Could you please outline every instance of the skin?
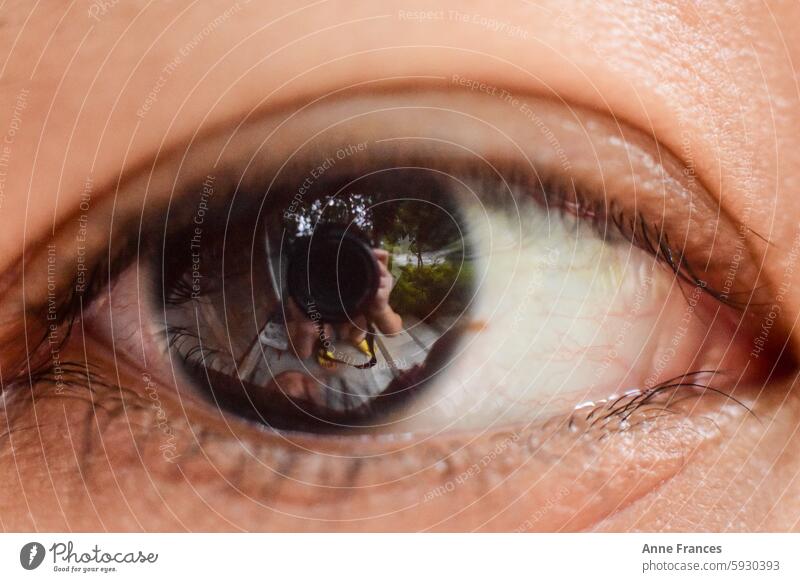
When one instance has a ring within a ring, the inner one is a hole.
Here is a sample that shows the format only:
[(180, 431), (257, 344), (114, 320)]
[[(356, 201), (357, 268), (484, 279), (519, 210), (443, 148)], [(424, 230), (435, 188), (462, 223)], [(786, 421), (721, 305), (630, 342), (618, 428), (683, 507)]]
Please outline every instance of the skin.
[[(379, 77), (457, 75), (552, 98), (611, 115), (649, 134), (691, 166), (725, 213), (774, 243), (752, 247), (761, 282), (774, 293), (783, 285), (775, 333), (795, 356), (800, 333), (800, 272), (788, 251), (800, 225), (800, 135), (800, 97), (796, 71), (800, 40), (791, 28), (800, 15), (797, 3), (709, 4), (659, 3), (649, 6), (506, 2), (438, 3), (446, 17), (420, 23), (398, 14), (417, 7), (392, 2), (350, 3), (323, 2), (305, 9), (289, 1), (233, 5), (223, 1), (193, 5), (122, 3), (89, 17), (90, 2), (38, 9), (24, 2), (3, 6), (0, 44), (3, 48), (0, 132), (7, 126), (22, 94), (21, 127), (14, 135), (0, 213), (0, 269), (4, 280), (2, 374), (20, 354), (23, 334), (21, 256), (34, 253), (78, 209), (88, 176), (92, 178), (94, 202), (113, 196), (120, 174), (148, 167), (160, 152), (177, 152), (196, 135), (237, 124), (245, 115)], [(131, 392), (97, 402), (88, 397), (36, 399), (30, 389), (7, 397), (0, 463), (0, 524), (4, 530), (586, 530), (788, 531), (800, 528), (799, 402), (791, 369), (741, 396), (758, 420), (741, 407), (704, 398), (661, 430), (615, 432), (605, 440), (580, 439), (557, 428), (393, 440), (291, 439), (306, 452), (287, 465), (284, 448), (258, 430), (175, 395), (163, 377), (151, 378), (178, 442), (172, 460), (159, 451), (148, 394), (136, 364), (118, 358), (87, 326), (62, 354), (91, 359)], [(145, 115), (136, 116), (166, 65), (208, 23), (233, 6), (232, 13), (171, 72)], [(502, 34), (446, 15), (454, 8), (520, 26), (526, 34)], [(347, 476), (347, 463), (322, 465), (321, 457), (340, 458), (356, 454), (364, 457), (355, 482)], [(499, 445), (502, 454), (477, 476), (471, 468)], [(465, 474), (464, 484), (447, 491), (446, 483)]]

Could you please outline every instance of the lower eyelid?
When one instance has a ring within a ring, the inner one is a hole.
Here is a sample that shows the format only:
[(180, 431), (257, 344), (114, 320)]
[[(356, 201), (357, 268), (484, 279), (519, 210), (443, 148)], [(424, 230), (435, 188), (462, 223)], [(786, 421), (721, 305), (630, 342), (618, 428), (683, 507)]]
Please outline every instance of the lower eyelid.
[[(715, 442), (721, 433), (713, 415), (720, 407), (719, 399), (676, 410), (674, 415), (632, 416), (627, 427), (592, 427), (578, 419), (565, 419), (543, 426), (526, 426), (473, 434), (421, 437), (399, 442), (395, 439), (331, 438), (266, 434), (261, 430), (231, 425), (232, 433), (216, 422), (185, 418), (171, 397), (161, 401), (173, 423), (177, 451), (172, 463), (162, 456), (165, 436), (158, 426), (151, 398), (126, 396), (127, 413), (120, 413), (121, 403), (96, 407), (101, 418), (89, 422), (89, 430), (49, 431), (52, 439), (45, 444), (52, 466), (61, 454), (71, 460), (76, 449), (90, 451), (83, 461), (88, 489), (113, 478), (124, 494), (129, 495), (134, 514), (143, 510), (139, 505), (141, 486), (145, 473), (167, 503), (178, 498), (201, 500), (229, 523), (250, 529), (332, 529), (337, 527), (374, 529), (409, 510), (426, 518), (422, 527), (447, 529), (448, 520), (465, 513), (477, 528), (578, 529), (634, 500), (679, 471), (692, 451)], [(486, 522), (482, 501), (492, 506), (506, 495), (517, 502), (513, 517), (493, 510), (494, 522)], [(70, 417), (80, 410), (86, 411), (88, 402), (73, 402)], [(728, 415), (747, 414), (738, 405)], [(94, 445), (86, 447), (83, 438), (94, 438)], [(658, 410), (663, 401), (653, 402), (651, 411)], [(165, 395), (169, 388), (158, 386), (156, 392)], [(98, 405), (108, 395), (98, 394)], [(64, 402), (51, 401), (60, 410)], [(251, 508), (241, 515), (241, 505)], [(596, 484), (605, 484), (600, 495)], [(466, 497), (476, 503), (462, 503)], [(594, 414), (609, 410), (607, 405)]]
[[(133, 500), (146, 474), (165, 499), (201, 499), (233, 524), (244, 523), (236, 513), (237, 501), (253, 509), (253, 521), (244, 521), (249, 529), (336, 528), (373, 529), (391, 518), (377, 508), (387, 503), (388, 512), (423, 511), (427, 527), (447, 529), (448, 520), (462, 510), (479, 527), (509, 529), (520, 525), (501, 513), (495, 522), (483, 523), (479, 507), (504, 493), (521, 500), (526, 510), (514, 509), (514, 516), (527, 530), (581, 529), (623, 502), (628, 504), (680, 470), (691, 452), (702, 446), (712, 446), (721, 435), (719, 416), (727, 422), (749, 415), (746, 408), (719, 395), (688, 393), (690, 401), (676, 399), (677, 392), (666, 392), (624, 420), (604, 422), (613, 408), (623, 404), (603, 404), (541, 425), (513, 427), (479, 433), (419, 436), (414, 438), (312, 437), (305, 435), (277, 435), (229, 418), (227, 424), (207, 410), (185, 406), (167, 385), (154, 383), (151, 391), (136, 371), (122, 369), (126, 388), (114, 388), (107, 365), (93, 377), (97, 389), (91, 395), (86, 385), (74, 385), (70, 401), (59, 397), (36, 400), (40, 415), (55, 408), (54, 422), (43, 435), (49, 466), (71, 464), (77, 452), (86, 484), (117, 482)], [(25, 409), (17, 405), (12, 437), (30, 425), (30, 403)], [(159, 407), (165, 411), (174, 439), (159, 426)], [(54, 383), (37, 386), (37, 394), (53, 393)], [(74, 420), (69, 430), (60, 425), (67, 418)], [(596, 484), (605, 484), (603, 495), (597, 495)], [(659, 414), (666, 407), (673, 407), (672, 414)], [(133, 512), (144, 511), (133, 502)], [(163, 455), (169, 449), (172, 462)]]

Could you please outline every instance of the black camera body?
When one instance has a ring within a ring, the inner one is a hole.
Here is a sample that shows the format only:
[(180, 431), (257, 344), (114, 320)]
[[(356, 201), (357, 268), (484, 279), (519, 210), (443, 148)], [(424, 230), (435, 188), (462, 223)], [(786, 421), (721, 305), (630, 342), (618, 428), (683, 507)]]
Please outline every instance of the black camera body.
[(357, 315), (362, 314), (376, 294), (380, 281), (380, 271), (370, 243), (357, 227), (328, 224), (324, 224), (316, 227), (311, 235), (299, 237), (291, 244), (287, 258), (287, 289), (289, 294), (310, 319), (319, 319), (331, 323), (342, 323), (350, 321)]

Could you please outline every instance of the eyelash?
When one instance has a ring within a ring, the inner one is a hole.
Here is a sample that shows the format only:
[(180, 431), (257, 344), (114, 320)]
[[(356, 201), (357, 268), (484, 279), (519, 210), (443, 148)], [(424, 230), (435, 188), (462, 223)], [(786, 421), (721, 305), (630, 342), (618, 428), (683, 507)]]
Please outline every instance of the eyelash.
[(721, 304), (741, 312), (747, 308), (757, 306), (751, 301), (736, 301), (735, 296), (752, 297), (755, 289), (744, 289), (734, 292), (724, 292), (717, 289), (698, 275), (698, 271), (690, 261), (683, 250), (672, 247), (669, 241), (669, 234), (655, 222), (651, 222), (641, 211), (634, 216), (630, 216), (612, 201), (608, 201), (602, 196), (588, 197), (572, 184), (573, 193), (563, 187), (564, 182), (557, 179), (547, 181), (546, 192), (555, 192), (562, 203), (556, 210), (591, 221), (592, 225), (600, 235), (605, 235), (607, 226), (613, 226), (622, 239), (630, 244), (647, 252), (671, 271), (683, 282), (701, 291)]

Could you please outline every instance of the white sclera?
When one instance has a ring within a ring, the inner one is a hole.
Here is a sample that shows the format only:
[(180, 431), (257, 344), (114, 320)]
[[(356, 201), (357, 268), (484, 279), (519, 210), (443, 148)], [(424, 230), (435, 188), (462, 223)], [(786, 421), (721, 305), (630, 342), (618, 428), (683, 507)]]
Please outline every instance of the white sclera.
[(517, 422), (536, 422), (570, 410), (586, 400), (602, 400), (685, 373), (705, 340), (709, 327), (699, 320), (674, 274), (649, 253), (633, 246), (612, 228), (604, 235), (590, 221), (556, 211), (548, 212), (535, 201), (521, 202), (517, 215), (477, 206), (467, 210), (473, 241), (480, 250), (482, 278), (473, 311), (471, 328), (451, 363), (425, 395), (386, 426), (392, 430), (441, 430), (444, 426), (477, 429)]

